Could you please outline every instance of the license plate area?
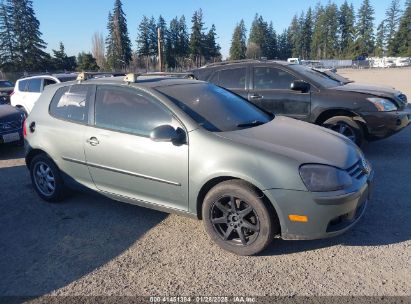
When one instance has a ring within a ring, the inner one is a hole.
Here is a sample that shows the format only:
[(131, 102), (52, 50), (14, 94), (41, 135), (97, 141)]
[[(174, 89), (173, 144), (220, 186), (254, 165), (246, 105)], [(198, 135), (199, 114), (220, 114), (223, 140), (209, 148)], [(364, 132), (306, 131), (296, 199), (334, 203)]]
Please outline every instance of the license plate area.
[(15, 133), (5, 134), (1, 136), (2, 138), (3, 143), (8, 143), (16, 141), (18, 141), (20, 140), (20, 136), (18, 132), (13, 132)]

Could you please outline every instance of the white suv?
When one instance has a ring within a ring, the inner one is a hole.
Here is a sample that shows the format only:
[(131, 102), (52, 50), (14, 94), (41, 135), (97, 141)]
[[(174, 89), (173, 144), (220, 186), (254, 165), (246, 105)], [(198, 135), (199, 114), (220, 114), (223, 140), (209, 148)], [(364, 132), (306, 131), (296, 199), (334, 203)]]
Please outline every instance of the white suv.
[(64, 74), (42, 75), (34, 76), (30, 77), (22, 78), (17, 81), (14, 90), (14, 92), (11, 96), (11, 105), (22, 110), (27, 114), (30, 113), (35, 103), (38, 99), (46, 86), (48, 85), (75, 80), (78, 74), (72, 73), (70, 74)]

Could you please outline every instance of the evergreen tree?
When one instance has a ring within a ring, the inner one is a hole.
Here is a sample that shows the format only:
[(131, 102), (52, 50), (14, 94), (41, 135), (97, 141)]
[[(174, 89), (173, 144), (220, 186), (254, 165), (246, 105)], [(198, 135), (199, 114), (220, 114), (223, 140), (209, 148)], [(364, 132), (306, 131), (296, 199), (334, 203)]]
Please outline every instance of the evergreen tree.
[(383, 20), (379, 25), (377, 28), (376, 41), (374, 54), (376, 55), (374, 56), (380, 57), (384, 56), (384, 54), (386, 47), (385, 38), (386, 40), (386, 32), (385, 21)]
[(190, 51), (189, 36), (185, 17), (184, 15), (180, 17), (178, 25), (178, 32), (177, 53), (177, 57), (179, 62), (179, 66), (182, 67), (183, 65), (184, 60), (189, 57)]
[(149, 43), (149, 53), (151, 57), (155, 60), (158, 54), (158, 39), (157, 24), (155, 18), (152, 16), (149, 21), (148, 25)]
[(138, 34), (136, 42), (137, 42), (137, 54), (140, 56), (145, 56), (146, 58), (146, 70), (150, 69), (149, 68), (150, 45), (150, 40), (149, 19), (145, 16), (143, 16), (142, 20), (139, 25), (138, 28)]
[(311, 52), (311, 47), (313, 31), (313, 16), (311, 6), (308, 10), (304, 20), (303, 23), (301, 31), (301, 58), (304, 59), (309, 59)]
[(335, 58), (338, 54), (338, 40), (337, 36), (338, 28), (338, 9), (335, 3), (330, 3), (326, 6), (325, 13), (325, 20), (327, 20), (326, 25), (326, 36), (324, 40), (325, 43), (324, 48), (324, 52), (323, 59), (330, 59)]
[(267, 59), (276, 59), (278, 56), (278, 48), (277, 35), (272, 22), (270, 22), (270, 23), (267, 30)]
[(278, 58), (282, 60), (286, 60), (286, 59), (291, 57), (292, 53), (292, 45), (290, 41), (290, 39), (291, 35), (289, 34), (288, 30), (284, 30), (283, 33), (278, 36)]
[(41, 39), (40, 24), (34, 13), (33, 5), (31, 0), (8, 0), (8, 8), (11, 16), (13, 16), (12, 21), (12, 28), (15, 41), (14, 54), (14, 64), (18, 69), (28, 71), (39, 71), (44, 69), (49, 57), (50, 56), (43, 51), (46, 47), (46, 43)]
[(392, 0), (390, 5), (388, 9), (386, 11), (386, 17), (385, 22), (386, 30), (385, 42), (388, 46), (389, 53), (392, 53), (392, 43), (400, 23), (401, 15), (402, 12), (400, 8), (400, 0)]
[(390, 50), (390, 55), (398, 56), (411, 57), (411, 0), (407, 0), (405, 5), (405, 9), (402, 17), (400, 23), (398, 30), (393, 39)]
[(64, 45), (61, 41), (59, 45), (59, 50), (52, 50), (54, 58), (52, 60), (54, 69), (56, 70), (60, 70), (73, 71), (76, 69), (76, 58), (73, 56), (70, 57), (66, 54)]
[(12, 11), (10, 5), (3, 2), (0, 5), (0, 68), (7, 70), (13, 70), (13, 64), (15, 55), (14, 55), (16, 43), (13, 31), (13, 16), (11, 12)]
[(318, 3), (315, 9), (314, 18), (315, 22), (314, 24), (312, 41), (311, 46), (311, 58), (316, 59), (320, 59), (323, 57), (324, 41), (324, 37), (326, 37), (326, 25), (327, 21), (325, 15), (325, 10), (323, 6), (322, 5)]
[(339, 53), (342, 58), (350, 58), (353, 46), (355, 35), (355, 14), (353, 5), (348, 5), (347, 0), (340, 6), (339, 19), (339, 38), (340, 36), (339, 45)]
[(268, 47), (269, 39), (269, 31), (267, 21), (266, 23), (261, 15), (256, 14), (251, 26), (247, 49), (247, 58), (252, 58), (269, 57), (269, 45)]
[(178, 48), (179, 32), (179, 22), (177, 16), (170, 21), (168, 32), (166, 37), (165, 38), (165, 62), (167, 67), (171, 67), (174, 69), (178, 68), (177, 67)]
[(206, 62), (209, 61), (214, 62), (221, 61), (221, 54), (220, 52), (221, 48), (217, 42), (216, 41), (217, 36), (216, 31), (215, 25), (213, 23), (211, 27), (211, 28), (205, 37), (204, 42), (204, 54)]
[(374, 27), (373, 23), (374, 19), (374, 10), (371, 5), (369, 0), (363, 0), (362, 4), (358, 12), (357, 26), (357, 35), (355, 43), (354, 48), (355, 55), (372, 54), (374, 47), (374, 32), (373, 34)]
[(300, 19), (299, 20), (296, 14), (292, 19), (291, 24), (289, 28), (289, 34), (291, 38), (292, 50), (292, 57), (297, 57), (297, 58), (301, 57), (301, 38), (302, 31)]
[(122, 4), (121, 0), (115, 0), (113, 12), (109, 14), (108, 23), (107, 27), (109, 32), (108, 36), (106, 40), (107, 50), (107, 62), (110, 68), (114, 70), (125, 69), (129, 65), (132, 58), (131, 44), (128, 33), (126, 15), (122, 8)]
[(190, 52), (191, 56), (194, 61), (196, 67), (201, 66), (201, 58), (204, 54), (204, 39), (203, 28), (204, 26), (202, 10), (200, 9), (194, 12), (192, 19), (192, 29), (190, 37)]
[(246, 29), (245, 24), (243, 18), (235, 27), (231, 42), (230, 53), (230, 60), (238, 60), (245, 59), (246, 57), (246, 52), (247, 48), (246, 43)]
[(92, 55), (93, 54), (89, 53), (82, 52), (78, 54), (77, 61), (77, 70), (80, 71), (97, 71), (99, 70), (99, 66), (97, 65), (96, 60)]

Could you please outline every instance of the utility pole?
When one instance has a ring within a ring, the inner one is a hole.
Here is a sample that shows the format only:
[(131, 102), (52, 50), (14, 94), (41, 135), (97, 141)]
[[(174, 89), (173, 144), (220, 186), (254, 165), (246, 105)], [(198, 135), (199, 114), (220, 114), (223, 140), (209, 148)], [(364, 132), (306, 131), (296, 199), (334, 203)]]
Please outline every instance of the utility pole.
[(163, 40), (161, 34), (161, 30), (162, 29), (158, 28), (158, 50), (159, 66), (160, 72), (163, 72), (163, 56), (162, 52), (163, 46)]

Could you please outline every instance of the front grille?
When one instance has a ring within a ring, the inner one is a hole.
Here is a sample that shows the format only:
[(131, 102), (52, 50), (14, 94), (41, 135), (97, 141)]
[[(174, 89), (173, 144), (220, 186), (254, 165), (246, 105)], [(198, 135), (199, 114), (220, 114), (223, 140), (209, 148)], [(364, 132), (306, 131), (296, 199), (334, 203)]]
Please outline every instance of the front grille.
[(8, 122), (0, 123), (0, 132), (12, 131), (13, 130), (20, 129), (22, 127), (22, 123), (19, 121), (10, 121), (12, 122)]
[(359, 179), (366, 175), (366, 171), (363, 165), (362, 160), (360, 160), (352, 166), (347, 169), (348, 174), (354, 178)]
[(397, 97), (404, 105), (407, 104), (407, 96), (404, 94), (399, 94)]

